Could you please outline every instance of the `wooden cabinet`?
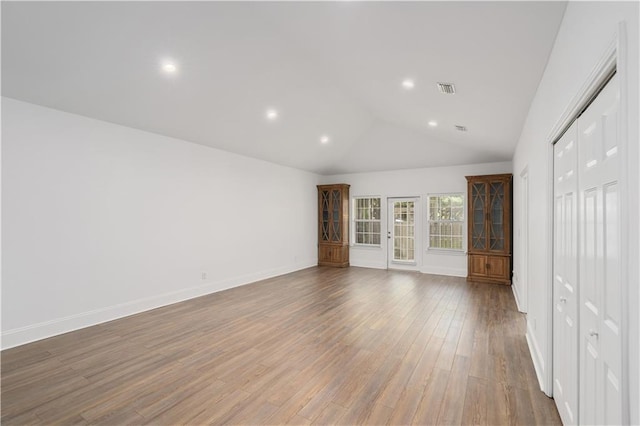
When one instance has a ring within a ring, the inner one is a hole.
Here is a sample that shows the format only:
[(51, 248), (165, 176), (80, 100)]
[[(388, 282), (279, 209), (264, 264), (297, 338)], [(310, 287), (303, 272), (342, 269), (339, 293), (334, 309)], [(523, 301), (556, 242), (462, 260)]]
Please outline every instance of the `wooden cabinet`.
[(345, 267), (349, 266), (349, 184), (335, 184), (333, 185), (318, 185), (318, 264), (328, 266)]
[(468, 190), (468, 273), (467, 281), (493, 282), (511, 285), (512, 255), (511, 247), (512, 243), (512, 174), (500, 174), (499, 175), (467, 176)]
[(469, 257), (469, 280), (487, 281), (487, 280), (491, 281), (495, 280), (499, 281), (503, 281), (505, 277), (510, 277), (510, 261), (509, 257), (503, 256), (498, 256), (476, 255), (470, 254)]

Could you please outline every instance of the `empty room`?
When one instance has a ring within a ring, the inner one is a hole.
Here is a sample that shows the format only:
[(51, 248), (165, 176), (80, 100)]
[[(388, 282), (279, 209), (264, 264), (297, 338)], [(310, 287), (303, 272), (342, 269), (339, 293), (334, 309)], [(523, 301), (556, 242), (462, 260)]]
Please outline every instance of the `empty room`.
[(560, 1), (288, 2), (95, 1), (1, 1), (1, 424), (205, 425), (365, 425), (640, 424), (640, 218), (639, 2)]

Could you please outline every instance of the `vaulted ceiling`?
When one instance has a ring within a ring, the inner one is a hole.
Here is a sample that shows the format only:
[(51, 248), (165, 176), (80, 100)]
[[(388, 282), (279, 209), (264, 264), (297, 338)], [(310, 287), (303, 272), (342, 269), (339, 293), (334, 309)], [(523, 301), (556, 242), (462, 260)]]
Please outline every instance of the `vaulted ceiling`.
[[(2, 2), (2, 95), (322, 174), (414, 168), (510, 160), (564, 13), (566, 2)], [(456, 94), (439, 93), (436, 82), (454, 83)], [(265, 116), (268, 109), (275, 109), (279, 115), (272, 121)], [(167, 72), (162, 67), (169, 61), (176, 66), (175, 72)], [(410, 90), (402, 86), (404, 79), (411, 79), (415, 87)], [(455, 124), (467, 127), (466, 133), (455, 129)], [(330, 139), (325, 144), (319, 140), (324, 134)]]

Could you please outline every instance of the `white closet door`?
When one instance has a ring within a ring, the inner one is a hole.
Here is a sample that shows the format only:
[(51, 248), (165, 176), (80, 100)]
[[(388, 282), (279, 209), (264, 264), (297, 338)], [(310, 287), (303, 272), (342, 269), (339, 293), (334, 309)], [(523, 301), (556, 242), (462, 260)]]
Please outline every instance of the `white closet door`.
[(621, 316), (620, 250), (619, 171), (620, 164), (618, 148), (618, 122), (619, 86), (615, 75), (578, 120), (579, 168), (580, 295), (580, 424), (622, 424), (622, 402), (621, 378), (622, 359)]
[(578, 303), (578, 250), (577, 233), (578, 163), (577, 124), (575, 121), (554, 146), (554, 264), (553, 301), (554, 305), (553, 330), (553, 396), (564, 425), (577, 424), (578, 420)]

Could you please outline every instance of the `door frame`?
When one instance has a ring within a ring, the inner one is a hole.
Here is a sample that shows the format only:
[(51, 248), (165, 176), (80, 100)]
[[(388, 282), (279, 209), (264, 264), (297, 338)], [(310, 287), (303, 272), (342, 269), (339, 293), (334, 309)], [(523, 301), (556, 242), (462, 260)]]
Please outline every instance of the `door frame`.
[[(386, 263), (387, 269), (393, 269), (415, 271), (420, 271), (422, 260), (422, 221), (421, 196), (406, 196), (404, 197), (387, 197), (386, 219), (387, 241), (387, 250)], [(392, 203), (400, 201), (414, 201), (414, 262), (394, 262), (391, 253), (393, 249), (393, 222)]]
[(629, 90), (626, 33), (626, 26), (624, 22), (620, 22), (614, 37), (578, 92), (567, 106), (564, 112), (547, 137), (547, 203), (547, 217), (549, 225), (547, 229), (547, 310), (549, 318), (547, 325), (547, 349), (546, 358), (550, 367), (544, 373), (541, 385), (545, 395), (553, 396), (553, 268), (554, 195), (553, 178), (554, 163), (553, 146), (572, 122), (599, 92), (614, 71), (618, 74), (620, 88), (619, 129), (621, 156), (627, 160), (621, 162), (620, 179), (621, 196), (620, 205), (621, 212), (620, 223), (620, 245), (621, 249), (620, 270), (622, 310), (622, 375), (623, 380), (621, 384), (623, 409), (622, 422), (628, 424), (630, 420), (630, 391), (629, 374), (630, 370), (629, 349), (630, 326), (634, 327), (634, 332), (638, 332), (636, 325), (630, 323), (630, 303), (637, 303), (637, 300), (631, 301), (629, 295), (629, 249), (634, 249), (629, 238), (630, 231), (638, 229), (630, 227), (629, 199), (631, 195), (630, 166), (636, 159), (633, 155), (629, 155), (628, 130), (628, 96)]
[(527, 163), (520, 174), (520, 189), (521, 193), (520, 198), (520, 223), (518, 231), (520, 240), (520, 265), (518, 277), (518, 282), (521, 292), (513, 285), (513, 289), (516, 294), (517, 305), (519, 312), (528, 313), (529, 276), (529, 238), (530, 234), (529, 229), (529, 167)]

